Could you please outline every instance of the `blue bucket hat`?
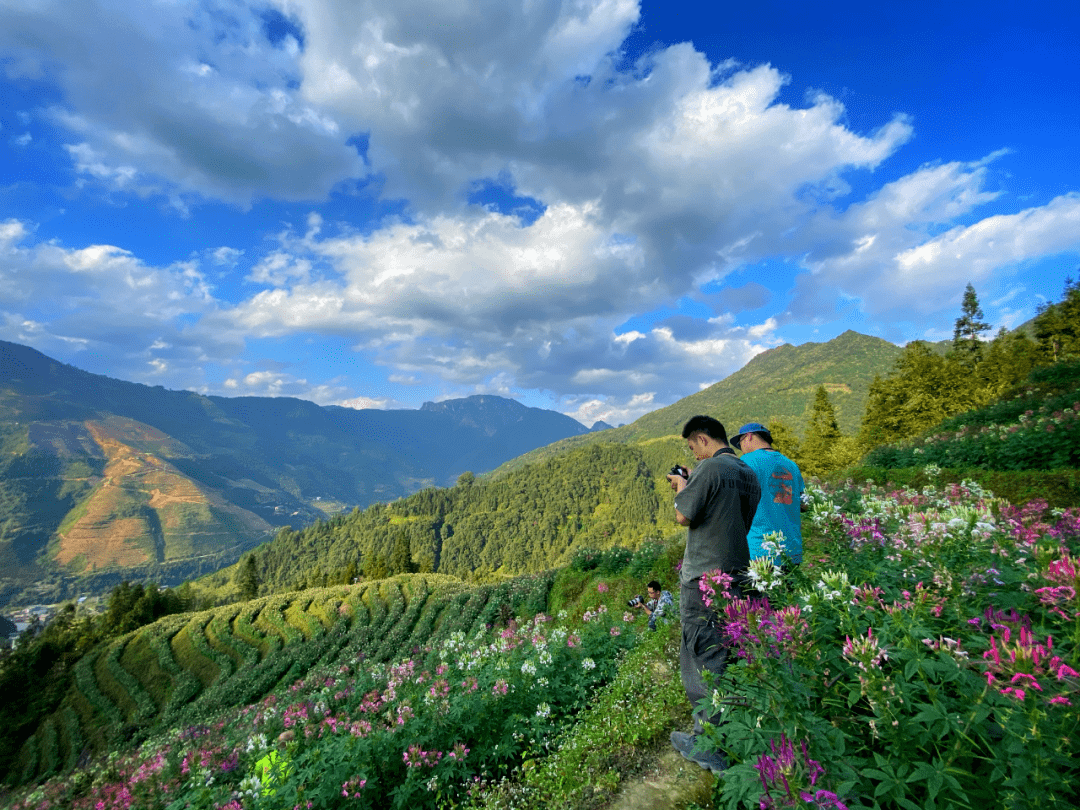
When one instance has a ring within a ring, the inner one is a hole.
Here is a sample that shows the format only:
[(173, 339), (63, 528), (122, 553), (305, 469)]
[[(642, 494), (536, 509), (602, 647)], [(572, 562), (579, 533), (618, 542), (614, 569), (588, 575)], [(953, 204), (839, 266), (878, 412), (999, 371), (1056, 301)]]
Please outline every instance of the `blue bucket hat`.
[(771, 432), (763, 425), (759, 423), (747, 423), (742, 426), (737, 433), (729, 438), (729, 443), (737, 449), (741, 449), (740, 444), (742, 437), (751, 433), (757, 433), (762, 434), (767, 442), (771, 445), (772, 441)]

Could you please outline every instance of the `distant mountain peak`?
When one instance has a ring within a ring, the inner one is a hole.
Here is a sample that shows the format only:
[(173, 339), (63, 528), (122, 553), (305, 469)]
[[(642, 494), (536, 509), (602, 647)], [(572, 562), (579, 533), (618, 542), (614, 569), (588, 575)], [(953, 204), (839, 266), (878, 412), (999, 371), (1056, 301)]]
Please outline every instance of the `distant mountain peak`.
[(488, 410), (498, 409), (508, 412), (524, 410), (528, 407), (515, 400), (495, 395), (479, 394), (461, 398), (448, 399), (438, 402), (424, 402), (419, 409), (426, 412), (445, 413), (459, 413), (463, 411), (483, 409)]

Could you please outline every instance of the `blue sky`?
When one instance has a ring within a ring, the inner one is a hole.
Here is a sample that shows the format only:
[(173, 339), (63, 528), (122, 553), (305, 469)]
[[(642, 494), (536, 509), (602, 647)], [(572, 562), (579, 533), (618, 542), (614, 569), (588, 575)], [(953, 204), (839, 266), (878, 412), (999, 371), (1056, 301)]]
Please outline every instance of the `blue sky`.
[(749, 3), (637, 3), (630, 0), (427, 2), (420, 0), (204, 0), (6, 0), (0, 7), (0, 339), (23, 343), (80, 368), (122, 379), (219, 395), (284, 395), (358, 407), (418, 407), (423, 401), (492, 392), (593, 422), (624, 423), (714, 383), (769, 347), (830, 339), (849, 328), (897, 342), (950, 337), (965, 285), (972, 282), (994, 329), (1026, 321), (1080, 268), (1080, 9), (1076, 3)]

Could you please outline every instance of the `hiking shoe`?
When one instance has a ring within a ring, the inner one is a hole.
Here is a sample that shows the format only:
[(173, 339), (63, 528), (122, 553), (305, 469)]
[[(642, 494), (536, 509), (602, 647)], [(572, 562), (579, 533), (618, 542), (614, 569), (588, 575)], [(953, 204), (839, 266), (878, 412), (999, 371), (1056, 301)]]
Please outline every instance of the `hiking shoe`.
[(710, 771), (717, 776), (722, 775), (727, 767), (726, 758), (718, 752), (698, 752), (694, 750), (697, 744), (696, 735), (675, 731), (670, 734), (670, 739), (673, 746), (684, 758)]

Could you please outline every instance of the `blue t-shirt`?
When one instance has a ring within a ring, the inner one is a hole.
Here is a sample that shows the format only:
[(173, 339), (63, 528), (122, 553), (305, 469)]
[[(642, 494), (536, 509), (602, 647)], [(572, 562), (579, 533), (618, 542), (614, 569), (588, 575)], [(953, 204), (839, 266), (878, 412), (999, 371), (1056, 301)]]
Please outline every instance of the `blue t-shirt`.
[(761, 546), (764, 535), (779, 531), (783, 533), (787, 555), (795, 562), (802, 562), (801, 511), (801, 498), (804, 487), (802, 475), (796, 464), (784, 455), (774, 450), (759, 449), (743, 455), (741, 459), (755, 471), (761, 485), (762, 493), (747, 539), (751, 559), (766, 556)]

